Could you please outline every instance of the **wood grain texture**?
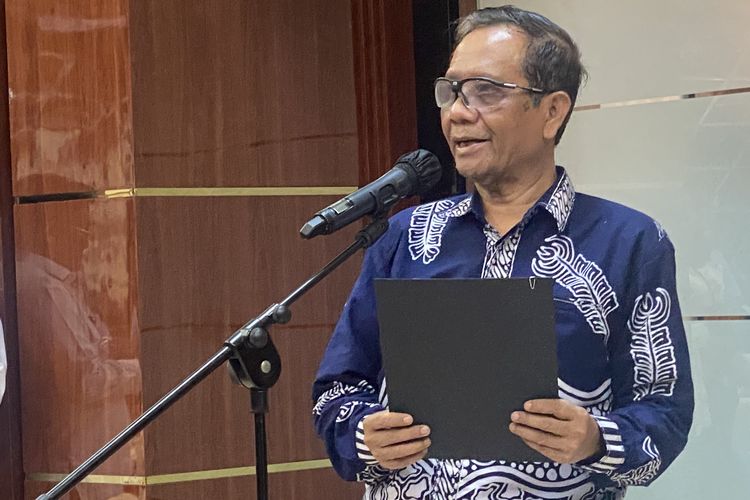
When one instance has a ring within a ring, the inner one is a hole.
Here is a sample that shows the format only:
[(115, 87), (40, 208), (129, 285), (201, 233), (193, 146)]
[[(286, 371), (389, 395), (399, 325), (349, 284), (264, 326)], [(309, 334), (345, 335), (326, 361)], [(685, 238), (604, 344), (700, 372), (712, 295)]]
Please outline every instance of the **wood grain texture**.
[[(338, 478), (332, 469), (316, 470), (269, 474), (269, 498), (273, 500), (361, 500), (364, 490), (362, 483), (347, 483)], [(253, 477), (241, 477), (243, 478), (220, 479), (168, 485), (147, 486), (149, 500), (180, 500), (185, 498), (218, 499), (243, 499), (252, 500), (256, 499), (256, 485)]]
[[(120, 486), (97, 484), (81, 484), (72, 490), (65, 499), (74, 500), (182, 500), (190, 498), (210, 500), (233, 500), (237, 499), (252, 500), (257, 499), (255, 478), (251, 476), (226, 478), (157, 485), (139, 486)], [(273, 500), (361, 500), (364, 490), (362, 483), (346, 482), (337, 477), (332, 469), (312, 470), (269, 474), (269, 498)], [(53, 486), (53, 484), (27, 481), (25, 499), (32, 500)]]
[[(400, 154), (416, 147), (410, 2), (339, 0), (273, 1), (218, 0), (68, 1), (7, 2), (11, 102), (10, 119), (15, 196), (27, 196), (131, 187), (324, 186), (363, 185), (386, 171)], [(288, 293), (351, 242), (357, 224), (334, 235), (304, 243), (296, 234), (304, 221), (339, 196), (282, 197), (97, 199), (15, 205), (21, 370), (25, 395), (22, 406), (25, 473), (67, 473), (211, 355), (236, 328)], [(243, 466), (254, 463), (253, 433), (247, 391), (231, 384), (222, 368), (167, 412), (143, 434), (95, 471), (99, 474), (139, 476)], [(327, 340), (357, 273), (360, 257), (346, 264), (293, 307), (293, 322), (271, 333), (285, 363), (281, 379), (271, 392), (268, 422), (270, 462), (279, 463), (325, 458), (325, 451), (312, 430), (310, 387)], [(145, 487), (81, 485), (70, 498), (250, 498), (255, 491), (254, 481), (242, 478)], [(330, 469), (271, 475), (272, 499), (361, 499), (362, 486), (343, 483)], [(44, 485), (27, 481), (26, 498), (33, 498)]]
[(399, 0), (391, 2), (359, 0), (352, 0), (352, 15), (355, 82), (357, 99), (357, 119), (359, 134), (360, 186), (370, 182), (388, 170), (399, 156), (417, 147), (415, 86), (412, 29), (411, 0)]
[[(22, 399), (24, 466), (25, 473), (66, 473), (100, 447), (142, 411), (138, 332), (135, 320), (136, 283), (133, 200), (86, 200), (16, 206), (16, 261), (19, 325), (19, 349), (24, 395)], [(98, 469), (96, 473), (125, 475), (144, 474), (143, 441), (137, 438)]]
[(459, 16), (463, 17), (467, 15), (477, 9), (477, 0), (459, 0)]
[(94, 190), (132, 185), (132, 124), (130, 78), (131, 65), (128, 38), (128, 0), (73, 0), (62, 2), (56, 0), (6, 1), (11, 134), (13, 158), (14, 192), (15, 196)]
[(349, 0), (275, 0), (271, 2), (236, 0), (147, 0), (134, 3), (132, 15), (134, 74), (133, 92), (137, 186), (256, 186), (357, 185), (357, 132)]
[[(139, 317), (141, 328), (144, 405), (150, 405), (219, 349), (225, 339), (240, 326), (287, 295), (353, 240), (353, 227), (330, 236), (304, 242), (296, 232), (309, 215), (334, 200), (330, 197), (303, 197), (237, 198), (137, 198), (138, 254), (140, 290)], [(269, 458), (274, 463), (325, 458), (325, 452), (311, 425), (311, 386), (321, 355), (357, 273), (359, 254), (318, 285), (292, 307), (293, 317), (289, 325), (274, 327), (271, 334), (282, 357), (283, 370), (280, 382), (270, 391)], [(226, 370), (221, 368), (159, 419), (146, 434), (148, 475), (197, 470), (233, 467), (254, 463), (252, 422), (247, 391), (230, 383)]]
[[(69, 491), (63, 498), (69, 500), (153, 500), (153, 497), (147, 495), (147, 488), (142, 486), (127, 486), (100, 484), (90, 484), (84, 483), (77, 486)], [(54, 487), (54, 483), (49, 483), (27, 480), (25, 483), (25, 490), (23, 498), (26, 500), (34, 500), (43, 493), (47, 492), (50, 488)], [(184, 496), (183, 498), (202, 498)], [(208, 496), (207, 498), (222, 498)]]
[(20, 385), (18, 358), (18, 339), (17, 330), (14, 244), (13, 227), (11, 168), (7, 82), (7, 50), (5, 22), (5, 4), (0, 2), (0, 319), (3, 325), (7, 367), (5, 383), (5, 393), (0, 400), (0, 451), (0, 491), (0, 498), (13, 500), (21, 498), (23, 490), (22, 445), (21, 436)]

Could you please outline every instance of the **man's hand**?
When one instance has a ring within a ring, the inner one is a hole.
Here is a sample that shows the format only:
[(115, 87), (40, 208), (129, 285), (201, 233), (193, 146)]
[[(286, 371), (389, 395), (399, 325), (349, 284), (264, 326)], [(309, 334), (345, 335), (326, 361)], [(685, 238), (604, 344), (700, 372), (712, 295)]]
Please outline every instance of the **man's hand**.
[(561, 463), (575, 463), (588, 458), (600, 452), (600, 431), (598, 425), (585, 409), (560, 399), (539, 399), (527, 401), (524, 405), (524, 411), (513, 412), (511, 416), (512, 422), (509, 427), (512, 432), (522, 438), (527, 445), (556, 462)]
[(413, 416), (402, 413), (393, 413), (386, 411), (380, 411), (365, 418), (363, 422), (364, 434), (364, 441), (373, 456), (382, 467), (393, 470), (403, 468), (423, 458), (432, 441), (427, 437), (431, 431), (427, 425), (413, 425)]

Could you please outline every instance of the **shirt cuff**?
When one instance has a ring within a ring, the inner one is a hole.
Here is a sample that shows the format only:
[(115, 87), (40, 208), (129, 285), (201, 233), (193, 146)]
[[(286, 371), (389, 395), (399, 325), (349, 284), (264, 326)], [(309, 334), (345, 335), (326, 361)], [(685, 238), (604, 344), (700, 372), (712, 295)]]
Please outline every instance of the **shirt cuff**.
[(605, 447), (602, 456), (592, 463), (584, 464), (580, 464), (581, 468), (589, 471), (606, 474), (612, 472), (625, 462), (625, 451), (622, 442), (622, 437), (618, 425), (612, 420), (606, 417), (600, 416), (592, 416), (599, 427)]
[(355, 435), (355, 445), (358, 458), (365, 462), (368, 465), (374, 465), (378, 463), (376, 459), (373, 456), (369, 448), (364, 441), (364, 434), (363, 421), (370, 415), (365, 415), (358, 423)]

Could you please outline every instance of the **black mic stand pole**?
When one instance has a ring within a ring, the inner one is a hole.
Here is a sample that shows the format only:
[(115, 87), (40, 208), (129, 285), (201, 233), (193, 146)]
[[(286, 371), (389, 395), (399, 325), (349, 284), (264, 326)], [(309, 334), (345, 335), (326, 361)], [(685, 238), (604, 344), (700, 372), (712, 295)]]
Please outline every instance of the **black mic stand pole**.
[(265, 414), (268, 410), (267, 403), (267, 391), (277, 381), (281, 371), (281, 359), (268, 333), (268, 328), (276, 323), (287, 323), (291, 318), (290, 306), (311, 288), (359, 250), (370, 246), (386, 231), (388, 224), (384, 214), (376, 214), (373, 221), (357, 234), (353, 243), (278, 304), (271, 305), (259, 316), (248, 322), (225, 341), (223, 347), (199, 368), (148, 409), (112, 439), (47, 492), (39, 496), (35, 500), (56, 500), (76, 485), (133, 437), (228, 359), (230, 363), (230, 372), (233, 379), (251, 391), (251, 407), (255, 421), (257, 500), (268, 500), (266, 436), (265, 429)]

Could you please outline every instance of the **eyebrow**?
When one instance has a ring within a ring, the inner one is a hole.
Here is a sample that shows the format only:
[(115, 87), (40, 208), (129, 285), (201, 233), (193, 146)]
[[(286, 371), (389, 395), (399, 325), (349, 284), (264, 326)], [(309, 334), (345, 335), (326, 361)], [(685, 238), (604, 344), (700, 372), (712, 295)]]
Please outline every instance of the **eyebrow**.
[(444, 77), (449, 79), (458, 81), (459, 80), (463, 80), (473, 78), (486, 78), (500, 82), (508, 82), (509, 80), (492, 75), (484, 73), (470, 73), (469, 75), (462, 78), (458, 78), (455, 73), (449, 71), (445, 73)]

